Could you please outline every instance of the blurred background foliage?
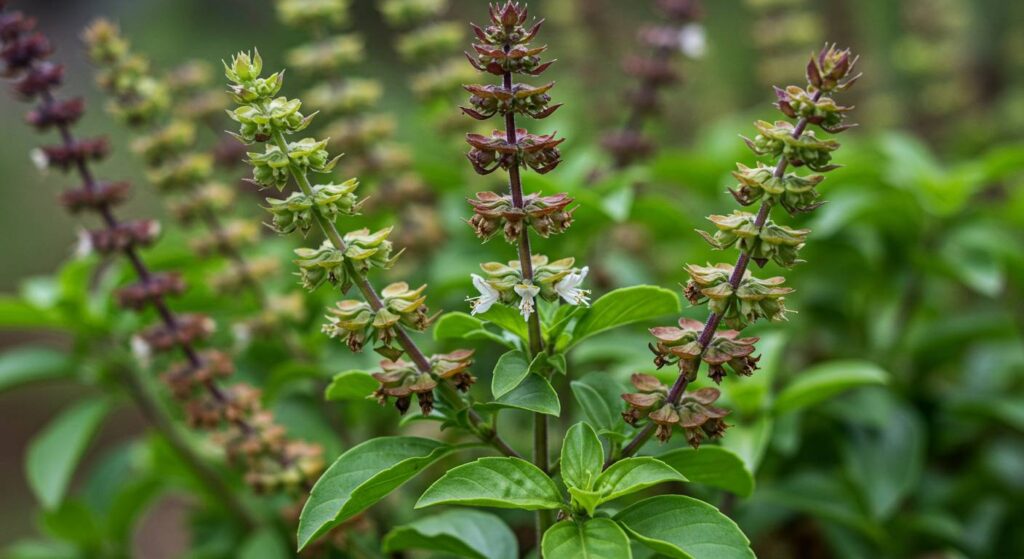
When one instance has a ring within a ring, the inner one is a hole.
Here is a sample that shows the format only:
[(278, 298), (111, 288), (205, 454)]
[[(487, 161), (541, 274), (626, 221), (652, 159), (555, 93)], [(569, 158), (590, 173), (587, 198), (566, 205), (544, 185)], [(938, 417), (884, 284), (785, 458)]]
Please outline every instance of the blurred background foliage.
[[(538, 251), (592, 266), (596, 291), (642, 282), (671, 287), (683, 280), (682, 264), (714, 259), (711, 249), (691, 232), (733, 204), (726, 191), (735, 162), (753, 163), (736, 133), (749, 133), (751, 120), (772, 117), (770, 84), (800, 83), (805, 56), (826, 39), (861, 53), (864, 77), (850, 93), (860, 128), (845, 135), (838, 170), (820, 188), (829, 203), (812, 215), (791, 220), (814, 231), (788, 284), (796, 288), (789, 323), (760, 328), (763, 371), (724, 390), (737, 412), (724, 444), (744, 458), (758, 488), (747, 498), (694, 490), (732, 513), (763, 557), (1024, 557), (1024, 438), (1024, 72), (1024, 4), (991, 0), (707, 0), (707, 53), (701, 59), (678, 62), (684, 81), (667, 89), (664, 114), (647, 124), (659, 150), (648, 162), (590, 179), (608, 164), (597, 138), (626, 119), (621, 95), (632, 85), (618, 61), (640, 50), (634, 38), (640, 25), (658, 21), (650, 1), (536, 0), (530, 10), (549, 19), (546, 34), (558, 63), (549, 71), (566, 106), (544, 124), (566, 137), (563, 166), (549, 175), (526, 177), (527, 191), (568, 192), (582, 205), (570, 234), (539, 243)], [(128, 273), (115, 265), (93, 286), (95, 260), (71, 258), (78, 224), (53, 204), (62, 178), (35, 172), (27, 156), (37, 139), (19, 124), (23, 107), (6, 99), (0, 106), (5, 135), (0, 157), (5, 202), (1, 210), (0, 329), (0, 405), (5, 419), (0, 427), (0, 545), (43, 532), (60, 545), (22, 544), (18, 557), (53, 557), (69, 548), (116, 556), (111, 540), (148, 557), (182, 550), (185, 519), (202, 526), (203, 514), (185, 516), (178, 498), (194, 484), (156, 437), (141, 438), (137, 411), (118, 405), (73, 481), (75, 499), (41, 513), (22, 473), (27, 444), (66, 403), (119, 382), (109, 371), (132, 368), (126, 336), (138, 323), (109, 304), (109, 293)], [(236, 50), (257, 45), (272, 70), (285, 65), (285, 51), (304, 37), (277, 22), (269, 0), (14, 1), (38, 17), (69, 68), (68, 91), (85, 93), (91, 107), (82, 130), (110, 135), (117, 154), (100, 169), (105, 177), (135, 179), (139, 185), (127, 213), (165, 216), (157, 195), (145, 187), (141, 162), (128, 151), (129, 135), (106, 116), (78, 37), (85, 24), (98, 14), (114, 18), (137, 49), (165, 70), (190, 57), (215, 63)], [(465, 310), (469, 276), (480, 263), (507, 255), (498, 241), (479, 246), (462, 220), (469, 212), (463, 198), (481, 188), (462, 156), (461, 134), (474, 123), (457, 118), (454, 104), (418, 104), (409, 86), (409, 73), (374, 2), (355, 0), (353, 29), (365, 37), (367, 58), (350, 72), (385, 84), (379, 110), (397, 117), (396, 137), (412, 149), (413, 165), (433, 191), (445, 240), (406, 258), (395, 275), (430, 283), (432, 309)], [(322, 385), (336, 372), (371, 363), (373, 355), (354, 356), (318, 334), (321, 310), (332, 296), (321, 292), (299, 334), (319, 354), (315, 365), (291, 363), (274, 344), (250, 344), (237, 357), (242, 376), (256, 381), (289, 430), (325, 445), (327, 460), (377, 428), (355, 416), (394, 421), (389, 409), (322, 404)], [(214, 264), (197, 264), (180, 231), (171, 228), (148, 257), (156, 269), (183, 269), (194, 288), (175, 308), (207, 312), (227, 323), (253, 305), (244, 298), (224, 300), (202, 286)], [(575, 352), (572, 377), (651, 370), (644, 331), (640, 327)], [(228, 536), (198, 529), (195, 556), (216, 555)], [(845, 379), (858, 388), (834, 399), (812, 389), (818, 378)], [(449, 20), (481, 20), (483, 2), (454, 1)], [(287, 261), (291, 246), (270, 237), (258, 250)], [(11, 371), (49, 381), (10, 391), (19, 382)], [(244, 196), (237, 203), (256, 220), (258, 198)], [(238, 343), (222, 326), (221, 346)], [(132, 474), (127, 490), (107, 490)], [(492, 348), (478, 362), (491, 364), (498, 354)], [(279, 290), (295, 289), (285, 274)]]

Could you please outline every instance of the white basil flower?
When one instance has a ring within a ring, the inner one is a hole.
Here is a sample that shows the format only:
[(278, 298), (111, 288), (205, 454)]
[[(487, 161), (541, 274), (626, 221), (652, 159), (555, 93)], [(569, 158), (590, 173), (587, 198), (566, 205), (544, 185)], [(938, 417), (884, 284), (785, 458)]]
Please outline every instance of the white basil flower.
[(479, 297), (467, 298), (472, 307), (471, 314), (473, 315), (486, 312), (491, 308), (491, 306), (499, 300), (500, 293), (485, 280), (480, 276), (476, 274), (471, 274), (472, 282), (474, 286), (480, 293)]
[(522, 299), (519, 307), (524, 320), (528, 320), (535, 308), (534, 299), (541, 289), (531, 283), (524, 283), (514, 285), (514, 290)]
[(565, 276), (554, 285), (555, 292), (566, 302), (573, 305), (580, 305), (589, 306), (590, 302), (589, 295), (590, 291), (579, 288), (589, 271), (589, 267), (584, 267), (578, 272), (571, 272)]
[(693, 23), (683, 26), (680, 30), (678, 40), (680, 51), (686, 56), (692, 59), (699, 59), (703, 57), (706, 52), (706, 35), (704, 27), (698, 23)]

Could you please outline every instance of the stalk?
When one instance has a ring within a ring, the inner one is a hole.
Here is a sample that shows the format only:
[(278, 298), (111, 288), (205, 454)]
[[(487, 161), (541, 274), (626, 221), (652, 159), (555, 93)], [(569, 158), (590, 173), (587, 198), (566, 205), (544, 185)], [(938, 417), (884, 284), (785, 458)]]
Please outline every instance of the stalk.
[[(702, 363), (706, 363), (716, 384), (726, 375), (726, 366), (738, 375), (752, 375), (759, 358), (751, 356), (758, 338), (740, 338), (736, 330), (715, 336), (722, 321), (738, 330), (763, 317), (776, 321), (784, 317), (783, 295), (792, 290), (780, 287), (784, 278), (765, 280), (745, 276), (754, 257), (762, 267), (769, 259), (786, 268), (794, 265), (809, 230), (795, 230), (774, 224), (771, 236), (763, 236), (773, 205), (780, 204), (790, 213), (810, 211), (819, 206), (814, 187), (824, 176), (802, 177), (786, 173), (788, 166), (805, 166), (822, 173), (833, 169), (830, 152), (840, 147), (834, 141), (820, 141), (811, 133), (803, 135), (811, 123), (830, 133), (839, 133), (853, 125), (841, 124), (848, 108), (839, 106), (824, 94), (846, 90), (859, 76), (849, 76), (856, 59), (850, 53), (827, 46), (808, 64), (806, 90), (793, 86), (784, 90), (776, 88), (777, 106), (787, 117), (796, 118), (795, 124), (759, 122), (757, 140), (745, 140), (755, 154), (773, 154), (777, 158), (773, 169), (767, 166), (750, 169), (742, 166), (735, 175), (742, 184), (738, 191), (731, 191), (738, 202), (745, 206), (762, 197), (756, 216), (743, 212), (709, 218), (721, 231), (714, 236), (704, 233), (705, 240), (720, 250), (738, 244), (739, 254), (727, 278), (720, 267), (688, 267), (691, 278), (685, 293), (693, 304), (707, 300), (713, 305), (704, 324), (681, 319), (680, 328), (668, 327), (651, 329), (658, 343), (652, 346), (659, 367), (672, 362), (677, 363), (681, 372), (669, 389), (648, 375), (634, 375), (633, 383), (640, 393), (623, 395), (630, 407), (624, 416), (632, 425), (646, 414), (649, 420), (618, 453), (607, 457), (605, 469), (620, 459), (635, 455), (656, 431), (663, 442), (670, 437), (675, 424), (682, 426), (691, 445), (698, 447), (702, 439), (721, 437), (727, 425), (721, 420), (729, 411), (709, 406), (719, 397), (717, 389), (705, 389), (689, 395), (685, 389), (693, 382)], [(740, 243), (732, 230), (749, 222), (757, 234)]]
[[(485, 425), (477, 412), (470, 410), (468, 416), (474, 428), (474, 433), (484, 442), (491, 445), (502, 454), (507, 456), (522, 457), (513, 449), (495, 432)], [(431, 370), (429, 360), (404, 328), (399, 323), (395, 328), (398, 343), (421, 372), (429, 374)], [(355, 278), (355, 284), (370, 306), (376, 311), (383, 309), (383, 304), (378, 293), (365, 275), (357, 271), (350, 261), (346, 260), (345, 265), (350, 277)], [(342, 236), (337, 229), (336, 225), (318, 212), (313, 213), (318, 226), (334, 247), (342, 252), (347, 248)], [(308, 196), (312, 196), (313, 190), (308, 178), (304, 172), (293, 164), (289, 164), (289, 172), (301, 191)], [(462, 408), (462, 401), (453, 387), (447, 381), (439, 384), (442, 397), (454, 408)], [(282, 131), (274, 130), (272, 140), (283, 153), (288, 153), (288, 143)]]

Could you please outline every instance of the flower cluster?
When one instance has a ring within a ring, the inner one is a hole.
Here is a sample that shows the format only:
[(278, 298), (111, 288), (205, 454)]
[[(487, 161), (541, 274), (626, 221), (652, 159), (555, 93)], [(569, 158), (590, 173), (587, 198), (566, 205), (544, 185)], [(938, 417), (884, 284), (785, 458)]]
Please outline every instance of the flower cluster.
[(589, 270), (574, 267), (572, 257), (549, 263), (547, 257), (531, 254), (529, 229), (541, 236), (564, 232), (571, 224), (573, 210), (566, 209), (573, 200), (565, 194), (546, 196), (540, 193), (524, 195), (519, 171), (524, 168), (543, 174), (553, 170), (562, 162), (558, 146), (565, 140), (556, 138), (554, 134), (536, 135), (515, 126), (516, 115), (539, 119), (549, 117), (560, 105), (550, 105), (553, 82), (539, 87), (514, 82), (514, 74), (540, 75), (550, 67), (551, 62), (541, 62), (540, 57), (547, 47), (533, 47), (530, 43), (539, 33), (543, 20), (528, 25), (528, 8), (510, 0), (502, 4), (492, 4), (489, 11), (490, 21), (485, 27), (472, 25), (477, 41), (473, 46), (476, 56), (466, 53), (471, 65), (480, 72), (501, 76), (501, 84), (465, 86), (472, 108), (462, 107), (463, 113), (482, 121), (498, 115), (505, 119), (505, 130), (495, 130), (490, 136), (468, 133), (466, 139), (471, 148), (467, 156), (475, 171), (483, 176), (501, 168), (508, 172), (510, 189), (507, 196), (483, 191), (469, 201), (475, 212), (468, 222), (480, 238), (486, 240), (502, 230), (507, 241), (517, 244), (518, 259), (506, 265), (494, 262), (481, 265), (486, 277), (472, 274), (472, 282), (480, 294), (469, 299), (473, 314), (484, 313), (496, 303), (515, 305), (528, 324), (531, 351), (534, 355), (544, 349), (536, 307), (537, 297), (550, 302), (561, 300), (572, 305), (589, 305), (589, 291), (580, 288)]
[(727, 216), (713, 215), (707, 218), (716, 226), (717, 230), (713, 236), (702, 230), (697, 231), (710, 244), (719, 251), (737, 245), (742, 252), (747, 254), (762, 267), (770, 260), (783, 267), (789, 268), (802, 260), (797, 259), (799, 251), (805, 244), (809, 229), (793, 229), (784, 225), (780, 225), (769, 219), (759, 228), (756, 224), (756, 216), (748, 212), (736, 211)]
[(761, 163), (752, 168), (738, 163), (737, 170), (732, 173), (739, 183), (735, 189), (729, 190), (738, 203), (747, 206), (765, 197), (778, 204), (792, 214), (812, 211), (821, 205), (817, 200), (820, 196), (815, 187), (824, 180), (824, 175), (809, 175), (803, 176), (792, 173), (786, 173), (780, 176), (776, 176), (774, 168)]
[(545, 255), (532, 255), (533, 278), (524, 277), (520, 261), (511, 261), (506, 264), (495, 262), (485, 263), (480, 266), (488, 277), (472, 274), (473, 285), (479, 292), (479, 296), (467, 299), (472, 303), (472, 314), (487, 312), (495, 303), (516, 304), (525, 320), (535, 311), (535, 301), (537, 297), (552, 302), (560, 300), (573, 305), (588, 305), (590, 291), (579, 288), (589, 271), (588, 267), (578, 268), (574, 267), (574, 258), (566, 258), (551, 263)]
[(517, 129), (515, 135), (518, 139), (514, 141), (509, 140), (506, 132), (495, 130), (489, 137), (479, 134), (467, 134), (467, 143), (473, 148), (466, 154), (475, 171), (483, 176), (489, 174), (500, 168), (507, 170), (513, 167), (528, 167), (541, 174), (548, 173), (561, 163), (561, 156), (557, 147), (565, 139), (556, 139), (554, 133), (547, 135), (536, 135), (528, 133), (523, 129)]
[(702, 0), (659, 0), (658, 7), (664, 18), (664, 22), (644, 29), (639, 33), (639, 40), (650, 52), (648, 57), (630, 56), (622, 63), (625, 73), (635, 78), (638, 83), (625, 95), (630, 112), (622, 128), (604, 134), (601, 140), (602, 147), (611, 155), (615, 169), (620, 169), (647, 158), (655, 151), (655, 143), (642, 131), (644, 120), (660, 113), (660, 92), (668, 86), (679, 81), (679, 74), (673, 60), (680, 54), (685, 58), (694, 59), (703, 56), (705, 45), (704, 29), (700, 21), (702, 17)]
[(308, 196), (301, 192), (294, 192), (284, 199), (267, 198), (267, 209), (273, 216), (272, 224), (275, 231), (284, 235), (299, 229), (305, 235), (313, 225), (314, 211), (332, 221), (341, 215), (356, 215), (360, 204), (354, 192), (359, 186), (358, 180), (351, 179), (339, 184), (312, 185), (312, 195)]
[(669, 389), (656, 378), (650, 375), (636, 373), (631, 376), (631, 382), (638, 392), (621, 395), (628, 405), (628, 410), (622, 413), (624, 420), (631, 425), (635, 425), (641, 420), (646, 418), (657, 426), (656, 435), (660, 441), (667, 442), (671, 436), (675, 426), (680, 427), (685, 434), (688, 444), (697, 449), (703, 440), (723, 437), (727, 426), (723, 418), (729, 414), (728, 410), (712, 406), (720, 396), (720, 390), (713, 388), (704, 388), (683, 394), (678, 403), (668, 401)]
[(527, 115), (536, 119), (542, 119), (554, 113), (562, 104), (549, 105), (551, 98), (547, 93), (554, 85), (554, 81), (536, 88), (527, 84), (514, 84), (511, 89), (507, 89), (500, 85), (468, 85), (464, 88), (472, 94), (468, 101), (474, 109), (460, 108), (464, 113), (478, 120), (485, 120), (499, 113), (506, 114), (510, 112)]
[(359, 300), (344, 300), (337, 303), (335, 307), (328, 310), (327, 322), (322, 329), (329, 337), (343, 339), (351, 351), (356, 352), (360, 351), (366, 343), (379, 341), (381, 345), (374, 348), (377, 352), (396, 359), (402, 354), (402, 350), (393, 346), (396, 334), (396, 328), (399, 324), (411, 330), (424, 331), (433, 321), (426, 306), (425, 285), (411, 290), (406, 282), (399, 282), (386, 286), (380, 293), (382, 306), (376, 309), (367, 302)]
[(572, 223), (574, 209), (566, 209), (574, 200), (565, 193), (546, 196), (535, 193), (524, 196), (522, 207), (517, 207), (510, 195), (499, 195), (490, 191), (477, 192), (476, 199), (467, 200), (473, 206), (474, 216), (468, 221), (480, 239), (488, 240), (501, 230), (508, 242), (515, 243), (522, 233), (524, 224), (530, 227), (539, 235), (546, 238), (550, 235), (564, 232)]
[[(729, 372), (737, 376), (752, 375), (760, 358), (754, 355), (757, 337), (741, 337), (740, 331), (759, 320), (784, 320), (787, 312), (783, 302), (792, 289), (783, 286), (784, 277), (758, 278), (748, 270), (751, 261), (762, 267), (770, 261), (787, 268), (801, 261), (798, 256), (810, 231), (783, 226), (770, 219), (770, 210), (776, 203), (791, 213), (809, 211), (818, 206), (816, 187), (823, 179), (822, 175), (801, 176), (786, 169), (803, 166), (822, 173), (832, 169), (830, 154), (840, 146), (834, 139), (819, 140), (808, 126), (816, 126), (826, 133), (836, 133), (850, 128), (843, 123), (845, 111), (832, 100), (831, 94), (847, 90), (859, 76), (851, 74), (857, 59), (848, 52), (828, 45), (807, 64), (807, 87), (776, 89), (780, 111), (798, 122), (754, 123), (761, 134), (746, 143), (755, 154), (774, 158), (774, 163), (759, 163), (754, 169), (741, 165), (734, 175), (741, 185), (731, 193), (742, 206), (763, 201), (757, 214), (740, 211), (708, 217), (718, 230), (714, 234), (698, 231), (716, 249), (736, 248), (740, 254), (734, 266), (724, 263), (706, 266), (686, 265), (690, 277), (683, 292), (692, 305), (708, 303), (709, 317), (705, 323), (682, 318), (677, 326), (652, 328), (650, 332), (655, 339), (650, 345), (656, 366), (677, 365), (680, 374), (670, 391), (651, 377), (634, 376), (634, 384), (640, 393), (623, 395), (631, 408), (623, 415), (631, 425), (646, 417), (650, 422), (628, 448), (637, 448), (654, 429), (663, 442), (670, 436), (673, 424), (681, 425), (691, 443), (697, 446), (703, 435), (719, 437), (725, 426), (721, 421), (726, 411), (708, 407), (717, 397), (717, 391), (683, 395), (687, 386), (696, 379), (701, 363), (708, 364), (708, 377), (718, 384)], [(732, 330), (717, 331), (721, 323)]]
[(648, 345), (655, 356), (655, 364), (658, 368), (672, 364), (676, 365), (681, 373), (693, 380), (701, 361), (710, 364), (709, 377), (718, 384), (726, 374), (725, 365), (738, 376), (750, 376), (757, 367), (758, 357), (753, 355), (758, 338), (740, 338), (738, 331), (728, 330), (716, 333), (710, 342), (705, 346), (700, 342), (700, 335), (704, 325), (692, 319), (681, 318), (678, 327), (655, 327), (649, 331), (657, 341)]
[(459, 391), (466, 392), (477, 379), (468, 371), (472, 363), (473, 350), (458, 350), (447, 354), (436, 354), (429, 357), (429, 371), (425, 372), (410, 363), (400, 360), (385, 360), (380, 363), (381, 371), (373, 374), (374, 379), (381, 383), (373, 395), (381, 405), (386, 405), (390, 398), (395, 398), (395, 408), (403, 415), (411, 405), (411, 398), (415, 395), (422, 413), (429, 416), (434, 406), (434, 390), (437, 386), (437, 379), (451, 381)]
[[(440, 391), (444, 383), (451, 382), (458, 388), (468, 388), (474, 379), (467, 370), (472, 352), (459, 352), (427, 358), (409, 337), (407, 331), (423, 331), (434, 321), (426, 306), (425, 285), (412, 290), (406, 282), (396, 282), (377, 293), (367, 277), (372, 270), (391, 268), (399, 258), (389, 238), (391, 227), (372, 232), (362, 228), (341, 235), (334, 222), (341, 216), (354, 214), (360, 206), (355, 194), (359, 183), (355, 178), (340, 184), (312, 185), (308, 176), (332, 166), (326, 142), (312, 137), (290, 142), (287, 137), (302, 130), (285, 119), (269, 119), (263, 152), (251, 153), (249, 159), (258, 182), (265, 169), (272, 168), (275, 174), (269, 182), (281, 189), (293, 180), (299, 189), (282, 200), (268, 199), (266, 208), (273, 216), (275, 230), (282, 234), (308, 230), (314, 222), (328, 238), (317, 248), (300, 248), (295, 251), (302, 284), (311, 291), (328, 282), (345, 294), (356, 284), (362, 300), (343, 300), (328, 310), (323, 330), (328, 336), (342, 340), (353, 351), (359, 351), (368, 343), (375, 344), (375, 350), (386, 358), (379, 399), (396, 398), (401, 412), (408, 408), (414, 393), (427, 414), (433, 408), (436, 390)], [(227, 76), (236, 91), (256, 91), (260, 82), (261, 58), (242, 53), (227, 64)], [(266, 110), (275, 99), (283, 80), (275, 73), (276, 88), (263, 95), (234, 97), (240, 106), (236, 113), (257, 114)], [(238, 138), (251, 144), (261, 144), (262, 136), (239, 134)], [(280, 99), (279, 106), (297, 106), (296, 102)], [(401, 359), (408, 355), (415, 365), (410, 365)], [(472, 421), (479, 423), (479, 417), (469, 413)]]
[(723, 322), (733, 328), (741, 329), (761, 319), (774, 320), (784, 320), (786, 311), (784, 304), (784, 296), (792, 292), (792, 288), (780, 287), (786, 278), (775, 277), (762, 280), (752, 276), (749, 271), (745, 271), (736, 286), (732, 277), (735, 272), (735, 266), (723, 263), (712, 266), (687, 265), (686, 269), (690, 277), (683, 291), (687, 299), (695, 305), (708, 302), (709, 310), (722, 318)]
[(305, 288), (313, 290), (327, 282), (339, 287), (343, 293), (349, 290), (354, 280), (351, 272), (365, 273), (372, 268), (381, 269), (390, 269), (400, 255), (392, 255), (392, 244), (387, 238), (391, 231), (389, 227), (372, 233), (367, 228), (356, 230), (343, 235), (344, 249), (337, 248), (330, 239), (324, 241), (318, 249), (302, 248), (294, 250), (297, 257), (295, 263), (300, 267), (300, 277)]
[[(52, 166), (77, 175), (83, 186), (65, 193), (61, 198), (70, 211), (91, 210), (103, 221), (105, 227), (86, 233), (90, 243), (97, 251), (122, 253), (139, 279), (116, 292), (119, 305), (137, 311), (153, 307), (160, 321), (142, 330), (132, 340), (133, 350), (145, 363), (156, 354), (180, 351), (185, 359), (171, 364), (162, 376), (184, 408), (190, 425), (219, 432), (214, 435), (228, 441), (225, 445), (228, 455), (245, 466), (247, 480), (261, 480), (256, 489), (297, 489), (311, 482), (323, 468), (319, 447), (288, 441), (272, 416), (259, 409), (258, 391), (241, 382), (225, 388), (214, 381), (233, 372), (229, 357), (214, 351), (199, 351), (198, 344), (211, 337), (215, 326), (211, 319), (201, 314), (179, 315), (171, 310), (166, 300), (186, 290), (180, 277), (172, 273), (155, 273), (147, 267), (138, 249), (153, 242), (159, 229), (154, 221), (118, 222), (113, 208), (126, 199), (128, 183), (104, 183), (94, 179), (88, 162), (102, 158), (107, 152), (82, 148), (107, 144), (103, 142), (75, 140), (71, 127), (73, 119), (47, 119), (36, 124), (41, 128), (54, 127), (61, 133), (62, 145), (43, 150)], [(46, 60), (50, 51), (46, 37), (34, 31), (34, 21), (19, 13), (0, 12), (0, 56), (3, 62), (3, 75), (16, 79), (15, 89), (28, 101), (40, 102), (36, 114), (46, 113), (56, 102), (54, 91), (64, 73), (60, 66)], [(105, 39), (93, 47), (94, 54), (109, 61), (126, 53), (127, 45), (116, 38), (116, 28), (101, 25), (92, 27), (86, 37)], [(114, 112), (131, 123), (155, 119), (157, 103), (140, 104), (134, 103)], [(120, 73), (109, 73), (107, 77), (116, 82)], [(146, 66), (135, 59), (134, 70)], [(293, 454), (302, 460), (292, 460)]]
[(758, 121), (754, 124), (759, 133), (754, 139), (744, 138), (749, 148), (758, 156), (766, 155), (774, 158), (785, 157), (794, 167), (805, 166), (812, 170), (822, 172), (837, 168), (830, 164), (832, 152), (840, 146), (835, 140), (819, 140), (812, 130), (797, 135), (794, 124), (788, 121), (778, 121), (771, 123), (764, 121)]

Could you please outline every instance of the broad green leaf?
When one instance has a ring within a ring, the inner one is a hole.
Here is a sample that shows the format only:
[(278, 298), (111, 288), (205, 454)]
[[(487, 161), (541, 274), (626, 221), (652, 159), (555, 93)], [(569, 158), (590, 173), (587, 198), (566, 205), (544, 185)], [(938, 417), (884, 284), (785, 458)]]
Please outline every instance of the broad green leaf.
[(512, 408), (555, 416), (559, 416), (561, 408), (558, 396), (548, 380), (536, 374), (529, 374), (515, 389), (494, 401), (476, 405), (479, 409), (489, 410), (505, 408)]
[(594, 485), (594, 490), (600, 493), (602, 497), (601, 502), (607, 502), (661, 483), (672, 481), (684, 482), (688, 481), (686, 477), (657, 458), (649, 457), (637, 457), (624, 459), (614, 463), (598, 477)]
[(416, 437), (397, 436), (376, 438), (358, 445), (345, 452), (331, 465), (314, 486), (300, 516), (298, 531), (298, 542), (300, 550), (320, 535), (378, 502), (395, 489), (441, 458), (454, 451), (454, 447), (438, 441)]
[(553, 559), (632, 559), (632, 554), (629, 539), (621, 527), (612, 520), (605, 518), (594, 518), (581, 522), (566, 520), (555, 524), (546, 531), (542, 540), (543, 557)]
[(426, 490), (416, 504), (415, 509), (444, 504), (453, 504), (527, 510), (556, 509), (563, 505), (562, 495), (550, 477), (537, 467), (522, 459), (511, 457), (486, 457), (450, 470)]
[(614, 518), (635, 538), (658, 553), (677, 559), (751, 559), (755, 557), (749, 545), (749, 541), (734, 522), (712, 506), (696, 499), (679, 495), (665, 495), (650, 498), (631, 505), (617, 514)]
[(880, 415), (881, 424), (869, 425), (859, 424), (849, 425), (844, 431), (843, 446), (846, 469), (850, 479), (860, 490), (871, 514), (878, 520), (884, 520), (894, 514), (901, 501), (916, 488), (924, 468), (926, 436), (922, 420), (913, 410), (880, 390), (877, 397), (864, 400), (873, 403), (872, 410)]
[(286, 559), (291, 555), (287, 545), (283, 540), (281, 535), (277, 530), (269, 528), (262, 528), (246, 538), (238, 552), (239, 559)]
[(523, 351), (514, 350), (503, 354), (498, 360), (494, 368), (491, 385), (492, 393), (495, 398), (500, 398), (517, 387), (529, 375), (530, 363)]
[(442, 512), (393, 529), (387, 534), (382, 543), (384, 553), (393, 553), (413, 549), (422, 549), (474, 559), (518, 559), (518, 545), (515, 535), (502, 519), (491, 513), (469, 509), (456, 509)]
[(44, 347), (23, 347), (6, 352), (0, 356), (0, 392), (27, 383), (65, 377), (72, 373), (72, 359), (63, 352)]
[[(571, 390), (587, 418), (600, 432), (619, 431), (623, 423), (620, 412), (623, 407), (620, 395), (625, 390), (615, 384), (609, 377), (599, 378), (600, 373), (588, 375), (582, 380), (575, 380), (570, 383)], [(599, 383), (597, 387), (593, 385)]]
[(500, 336), (486, 329), (484, 321), (465, 313), (459, 312), (449, 312), (439, 318), (434, 327), (434, 340), (450, 339), (467, 340), (489, 340), (507, 346), (511, 345)]
[(774, 404), (774, 412), (779, 413), (787, 413), (817, 404), (849, 389), (869, 385), (883, 385), (888, 383), (889, 373), (874, 364), (866, 361), (852, 360), (838, 360), (818, 364), (802, 372), (782, 390)]
[(528, 340), (528, 328), (527, 323), (520, 314), (518, 310), (502, 304), (495, 304), (485, 313), (478, 315), (483, 319), (498, 326), (504, 330), (509, 332), (524, 340)]
[(598, 435), (590, 425), (583, 421), (572, 426), (566, 433), (560, 455), (561, 473), (563, 480), (567, 486), (585, 490), (589, 490), (601, 474), (604, 458), (604, 451)]
[(368, 372), (357, 370), (348, 370), (335, 375), (325, 391), (325, 399), (329, 401), (364, 400), (378, 388), (379, 384)]
[(44, 508), (53, 509), (61, 503), (80, 458), (109, 410), (107, 401), (97, 399), (85, 401), (65, 410), (47, 425), (41, 433), (35, 437), (29, 445), (26, 458), (27, 477), (30, 486)]
[(581, 508), (586, 511), (588, 516), (593, 516), (598, 506), (603, 502), (601, 493), (595, 490), (591, 490), (568, 486), (567, 489), (572, 499), (572, 504), (575, 509)]
[(655, 286), (641, 285), (614, 290), (600, 297), (578, 321), (573, 331), (572, 346), (599, 333), (621, 326), (680, 312), (680, 304), (678, 296), (672, 291)]
[(705, 445), (699, 449), (683, 448), (662, 454), (656, 457), (682, 474), (691, 482), (703, 484), (726, 490), (742, 497), (749, 497), (753, 491), (755, 483), (752, 475), (746, 468), (742, 459), (731, 451), (721, 447)]
[(750, 424), (740, 423), (729, 428), (729, 436), (723, 438), (721, 443), (722, 447), (734, 453), (742, 459), (748, 471), (756, 473), (771, 440), (774, 428), (774, 419), (767, 415), (763, 415)]
[(482, 320), (468, 314), (460, 312), (448, 312), (441, 316), (434, 325), (433, 335), (435, 340), (450, 339), (461, 339), (469, 333), (483, 328), (484, 324)]
[(58, 329), (67, 326), (64, 320), (53, 309), (41, 309), (19, 298), (6, 295), (0, 295), (0, 329), (20, 329), (49, 328)]

